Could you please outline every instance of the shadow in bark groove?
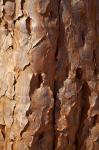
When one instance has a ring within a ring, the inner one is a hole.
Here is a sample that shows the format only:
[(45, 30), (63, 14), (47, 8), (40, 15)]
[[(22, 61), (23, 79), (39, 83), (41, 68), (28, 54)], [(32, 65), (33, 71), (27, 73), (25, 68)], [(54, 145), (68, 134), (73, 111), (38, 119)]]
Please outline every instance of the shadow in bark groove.
[[(90, 107), (89, 101), (89, 97), (91, 94), (91, 92), (88, 85), (86, 81), (85, 81), (82, 88), (82, 92), (81, 107), (81, 111), (79, 124), (79, 128), (78, 129), (76, 141), (75, 140), (76, 146), (76, 150), (80, 150), (82, 145), (84, 144), (84, 140), (88, 137), (89, 133), (88, 122), (88, 117), (87, 119), (88, 115), (88, 111)], [(84, 125), (86, 125), (85, 122), (87, 122), (87, 126)]]

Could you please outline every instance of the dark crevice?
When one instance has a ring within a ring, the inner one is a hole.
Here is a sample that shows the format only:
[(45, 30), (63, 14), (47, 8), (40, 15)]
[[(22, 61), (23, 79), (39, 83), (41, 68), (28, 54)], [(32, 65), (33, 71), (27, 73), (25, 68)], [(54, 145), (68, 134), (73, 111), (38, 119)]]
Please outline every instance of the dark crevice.
[(98, 48), (97, 46), (96, 48), (93, 52), (93, 57), (94, 67), (94, 71), (95, 75), (98, 75), (99, 70), (97, 64), (97, 57), (96, 59), (97, 55), (96, 57), (97, 53), (96, 51)]
[(98, 119), (98, 115), (96, 114), (93, 118), (92, 126), (94, 127), (95, 126)]
[(39, 136), (39, 142), (42, 138), (43, 140), (44, 135), (42, 132)]
[(76, 78), (80, 80), (82, 79), (82, 69), (81, 68), (77, 68), (76, 71)]
[[(14, 26), (16, 22), (16, 21), (21, 20), (19, 19), (23, 18), (24, 14), (22, 12), (22, 15), (17, 17), (17, 18), (14, 19)], [(23, 8), (24, 6), (25, 0), (21, 0), (21, 9), (23, 12)]]
[(83, 32), (81, 36), (82, 38), (82, 45), (86, 44), (85, 43), (85, 34)]
[(2, 22), (2, 18), (0, 18), (0, 26)]
[(38, 75), (39, 85), (39, 89), (41, 84), (43, 82), (42, 77), (42, 75), (40, 74)]
[(5, 125), (1, 125), (0, 123), (0, 127), (3, 138), (5, 141)]
[[(42, 150), (41, 147), (41, 141), (44, 135), (42, 134), (44, 133), (39, 133), (39, 130), (35, 135), (34, 139), (31, 145), (30, 150), (36, 149), (34, 150), (36, 150), (37, 146), (36, 145), (38, 144), (41, 150)], [(35, 147), (35, 148), (34, 149), (34, 147)]]
[(30, 22), (30, 18), (29, 16), (26, 20), (26, 28), (28, 32), (29, 36), (31, 33)]
[(29, 121), (21, 132), (20, 134), (22, 138), (23, 133), (27, 131), (27, 129), (29, 126)]
[(3, 21), (5, 14), (5, 12), (4, 7), (2, 12), (3, 14), (1, 21), (2, 23), (2, 19)]
[(21, 10), (23, 10), (24, 6), (25, 0), (21, 0)]
[(59, 14), (58, 19), (59, 24), (58, 31), (58, 35), (56, 47), (55, 58), (57, 63), (58, 50), (59, 51), (60, 38), (61, 27), (60, 22), (60, 4), (61, 0), (59, 0), (58, 7), (58, 16)]
[(39, 134), (38, 139), (39, 140), (37, 140), (41, 148), (42, 149), (43, 149), (42, 146), (42, 141), (44, 137), (44, 133), (43, 132)]
[(8, 29), (8, 23), (5, 24), (5, 29), (9, 30)]
[(80, 150), (81, 146), (84, 144), (84, 140), (86, 139), (89, 134), (88, 135), (89, 131), (89, 126), (87, 126), (86, 132), (84, 131), (86, 133), (83, 133), (83, 129), (85, 126), (84, 122), (85, 123), (86, 120), (88, 122), (87, 118), (88, 116), (88, 111), (90, 107), (89, 101), (89, 97), (91, 94), (90, 88), (89, 87), (86, 81), (85, 81), (82, 88), (82, 96), (80, 97), (82, 97), (80, 101), (80, 105), (81, 111), (79, 119), (81, 119), (79, 121), (79, 125), (76, 138), (75, 140), (76, 150)]
[(15, 19), (14, 22), (14, 26), (16, 22), (16, 21), (21, 20), (19, 19), (23, 18), (24, 15), (22, 13), (22, 15)]
[(13, 149), (11, 150), (14, 150), (14, 146), (13, 143), (11, 148)]
[(29, 96), (32, 97), (30, 96), (34, 93), (35, 89), (36, 89), (40, 88), (42, 81), (43, 83), (42, 75), (40, 74), (35, 75), (37, 76), (33, 75), (30, 83), (30, 89)]
[[(57, 84), (55, 79), (54, 81), (54, 89), (53, 93), (54, 101), (53, 116), (53, 134), (54, 132), (53, 137), (53, 150), (55, 150), (55, 145), (56, 147), (55, 143), (56, 145), (56, 131), (55, 127), (56, 121), (55, 123), (56, 117), (55, 119), (56, 113), (56, 106), (57, 92), (56, 88), (57, 90)], [(58, 24), (59, 22), (58, 30), (58, 34), (56, 46), (56, 49), (55, 58), (57, 64), (58, 58), (57, 60), (59, 50), (60, 36), (60, 27), (61, 29), (60, 22), (60, 4), (61, 0), (58, 0)]]
[(23, 71), (27, 69), (30, 65), (30, 63), (26, 65), (25, 66), (23, 69)]

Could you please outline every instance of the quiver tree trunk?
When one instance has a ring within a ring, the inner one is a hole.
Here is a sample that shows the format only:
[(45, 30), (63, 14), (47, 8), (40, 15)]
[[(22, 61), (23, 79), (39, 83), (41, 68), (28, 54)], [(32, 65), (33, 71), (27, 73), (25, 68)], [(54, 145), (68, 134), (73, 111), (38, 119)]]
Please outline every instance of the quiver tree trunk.
[(99, 150), (99, 47), (98, 43), (99, 29), (99, 4), (98, 0), (0, 0), (0, 150)]

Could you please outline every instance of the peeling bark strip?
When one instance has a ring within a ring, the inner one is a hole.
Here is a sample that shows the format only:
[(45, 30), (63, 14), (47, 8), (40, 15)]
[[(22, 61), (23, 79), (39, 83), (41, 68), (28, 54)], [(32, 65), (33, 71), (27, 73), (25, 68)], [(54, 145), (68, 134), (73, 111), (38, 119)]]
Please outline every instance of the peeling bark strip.
[(99, 45), (99, 0), (22, 0), (0, 0), (0, 150), (99, 150), (99, 49), (98, 51)]

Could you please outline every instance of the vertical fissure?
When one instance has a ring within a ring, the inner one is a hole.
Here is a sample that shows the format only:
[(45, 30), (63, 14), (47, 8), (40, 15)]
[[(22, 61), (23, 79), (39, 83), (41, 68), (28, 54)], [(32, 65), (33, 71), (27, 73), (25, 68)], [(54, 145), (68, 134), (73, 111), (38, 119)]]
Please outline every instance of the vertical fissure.
[(26, 28), (29, 35), (31, 35), (31, 34), (30, 21), (31, 21), (29, 16), (26, 20)]
[[(56, 121), (55, 117), (56, 111), (56, 107), (57, 93), (57, 89), (56, 78), (54, 81), (54, 89), (53, 93), (54, 101), (53, 116), (53, 128), (54, 132), (53, 139), (53, 150), (55, 150), (56, 140), (55, 141), (56, 137), (56, 131), (55, 126), (56, 124), (55, 119)], [(57, 58), (59, 50), (60, 34), (60, 27), (61, 29), (60, 22), (60, 4), (61, 0), (58, 0), (58, 34), (56, 47), (55, 60), (55, 66), (58, 60), (57, 59)], [(56, 73), (56, 66), (55, 68), (55, 75)]]
[(89, 101), (89, 97), (91, 93), (91, 92), (88, 85), (86, 81), (84, 81), (82, 89), (82, 96), (80, 101), (80, 105), (81, 109), (80, 115), (79, 119), (80, 117), (78, 131), (77, 132), (75, 142), (76, 146), (76, 150), (82, 149), (81, 148), (81, 144), (82, 146), (85, 138), (86, 138), (86, 135), (88, 131), (87, 129), (85, 134), (84, 132), (83, 134), (83, 129), (85, 126), (85, 121), (87, 121), (88, 113), (88, 111), (90, 107)]
[(21, 0), (21, 10), (23, 10), (24, 6), (25, 0)]

